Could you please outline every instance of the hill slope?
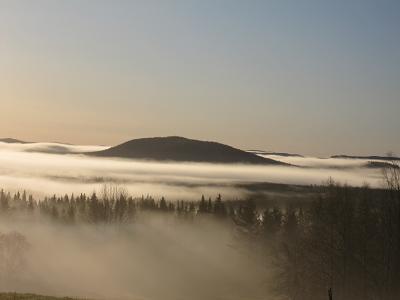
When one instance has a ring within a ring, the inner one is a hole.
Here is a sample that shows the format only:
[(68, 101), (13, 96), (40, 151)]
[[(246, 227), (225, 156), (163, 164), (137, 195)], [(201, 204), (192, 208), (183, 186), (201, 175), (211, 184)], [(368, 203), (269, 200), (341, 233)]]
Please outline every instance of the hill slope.
[(214, 142), (202, 141), (178, 137), (158, 137), (152, 138), (135, 139), (114, 147), (101, 151), (87, 153), (85, 154), (106, 157), (113, 157), (137, 159), (164, 161), (208, 162), (213, 163), (236, 163), (259, 164), (266, 164), (283, 165), (283, 163), (270, 159), (264, 158), (251, 153), (234, 148), (230, 146)]
[(246, 151), (248, 152), (259, 155), (271, 155), (287, 157), (304, 157), (303, 155), (290, 153), (282, 152), (269, 152), (262, 150), (251, 149)]
[(388, 156), (361, 156), (343, 155), (333, 155), (335, 156), (331, 156), (331, 158), (335, 158), (350, 159), (359, 159), (372, 160), (376, 160), (393, 161), (399, 161), (400, 159), (400, 157)]
[(26, 144), (27, 142), (11, 138), (0, 138), (0, 142), (7, 143), (15, 143)]
[(80, 300), (76, 298), (62, 297), (41, 296), (34, 294), (28, 294), (10, 293), (0, 293), (0, 300)]

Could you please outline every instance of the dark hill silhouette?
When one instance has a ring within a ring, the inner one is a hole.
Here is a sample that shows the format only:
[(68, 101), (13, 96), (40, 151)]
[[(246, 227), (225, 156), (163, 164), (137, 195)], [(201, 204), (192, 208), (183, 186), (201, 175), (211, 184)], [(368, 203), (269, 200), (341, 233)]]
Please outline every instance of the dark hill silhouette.
[(369, 161), (365, 166), (368, 168), (374, 168), (378, 169), (387, 168), (392, 168), (399, 169), (400, 167), (396, 164), (391, 162), (379, 161)]
[(399, 161), (400, 159), (400, 157), (388, 156), (361, 156), (343, 155), (333, 155), (335, 156), (331, 156), (331, 158), (335, 158), (352, 159), (358, 159), (375, 160), (394, 161)]
[(246, 151), (248, 152), (259, 155), (271, 155), (287, 157), (304, 157), (303, 155), (290, 153), (282, 152), (268, 152), (263, 150), (251, 149)]
[(230, 146), (215, 142), (194, 140), (175, 136), (169, 137), (162, 137), (135, 139), (111, 148), (101, 151), (86, 153), (87, 155), (91, 155), (105, 157), (114, 157), (136, 159), (163, 161), (207, 162), (214, 163), (235, 163), (258, 164), (284, 165), (284, 163), (270, 159), (264, 158), (248, 152), (234, 148)]
[(1, 137), (0, 142), (7, 143), (16, 143), (25, 144), (29, 142), (27, 142), (11, 138), (2, 138)]

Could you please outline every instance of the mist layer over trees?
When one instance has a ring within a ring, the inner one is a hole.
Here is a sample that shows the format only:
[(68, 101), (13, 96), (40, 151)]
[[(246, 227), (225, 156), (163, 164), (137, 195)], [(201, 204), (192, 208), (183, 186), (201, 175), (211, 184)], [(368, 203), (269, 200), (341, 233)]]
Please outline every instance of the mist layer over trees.
[(329, 288), (333, 291), (334, 299), (400, 299), (400, 190), (399, 169), (394, 165), (384, 171), (385, 188), (353, 187), (338, 184), (331, 180), (326, 185), (316, 187), (316, 196), (294, 201), (276, 201), (270, 199), (258, 204), (251, 198), (233, 201), (219, 196), (213, 199), (202, 196), (196, 201), (168, 200), (164, 198), (155, 199), (150, 196), (133, 198), (122, 187), (105, 185), (98, 193), (47, 197), (42, 199), (35, 199), (24, 192), (12, 194), (0, 190), (1, 231), (0, 246), (1, 289), (101, 298), (140, 299), (327, 299)]
[(201, 195), (210, 195), (214, 198), (220, 193), (226, 198), (244, 198), (252, 192), (242, 185), (263, 182), (310, 185), (315, 184), (320, 184), (329, 177), (352, 186), (360, 186), (366, 181), (373, 187), (379, 187), (382, 183), (380, 169), (365, 167), (367, 160), (353, 159), (322, 159), (306, 157), (278, 157), (285, 163), (301, 167), (277, 166), (266, 166), (239, 164), (225, 164), (170, 162), (143, 161), (137, 160), (90, 157), (76, 153), (105, 149), (99, 146), (74, 146), (62, 144), (37, 143), (31, 144), (8, 144), (0, 142), (0, 187), (13, 193), (19, 190), (26, 189), (27, 193), (39, 198), (54, 194), (61, 195), (65, 194), (79, 196), (80, 192), (89, 195), (94, 191), (100, 191), (104, 183), (120, 184), (124, 186), (130, 194), (135, 195), (149, 194), (158, 199), (163, 196), (171, 200), (182, 199), (197, 201)]

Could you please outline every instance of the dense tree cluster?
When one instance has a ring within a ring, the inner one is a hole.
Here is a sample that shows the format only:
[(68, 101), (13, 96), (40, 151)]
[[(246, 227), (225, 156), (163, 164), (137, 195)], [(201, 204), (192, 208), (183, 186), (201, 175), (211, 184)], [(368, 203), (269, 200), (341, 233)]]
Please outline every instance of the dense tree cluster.
[[(0, 190), (0, 214), (25, 213), (29, 213), (39, 216), (46, 216), (50, 218), (68, 223), (82, 222), (95, 223), (125, 223), (134, 221), (135, 215), (139, 212), (147, 211), (152, 212), (173, 213), (179, 216), (184, 216), (191, 217), (201, 214), (214, 214), (219, 217), (227, 217), (229, 211), (226, 202), (222, 200), (221, 195), (218, 195), (214, 201), (210, 198), (206, 201), (203, 195), (200, 201), (186, 201), (180, 200), (172, 201), (168, 201), (163, 197), (157, 200), (150, 196), (136, 198), (130, 197), (124, 189), (119, 189), (118, 191), (108, 192), (102, 192), (100, 197), (95, 192), (90, 195), (82, 194), (78, 196), (70, 195), (46, 197), (43, 199), (34, 199), (32, 195), (27, 196), (26, 191), (20, 192), (13, 194)], [(103, 189), (110, 189), (108, 186)]]
[(265, 260), (273, 261), (273, 271), (276, 276), (274, 283), (277, 287), (277, 292), (287, 299), (328, 299), (328, 289), (332, 289), (334, 299), (376, 299), (389, 300), (400, 299), (400, 182), (399, 169), (394, 168), (384, 173), (387, 185), (386, 189), (372, 189), (367, 186), (358, 188), (340, 185), (330, 180), (325, 186), (318, 187), (319, 191), (313, 199), (307, 199), (283, 202), (264, 201), (262, 206), (257, 206), (252, 199), (232, 201), (224, 201), (220, 194), (214, 199), (202, 197), (199, 201), (168, 201), (163, 197), (157, 200), (150, 196), (133, 198), (122, 189), (109, 187), (105, 187), (99, 196), (95, 193), (88, 195), (53, 197), (37, 200), (23, 192), (12, 195), (0, 190), (0, 210), (2, 214), (17, 212), (24, 212), (38, 216), (44, 216), (67, 223), (87, 222), (92, 223), (117, 223), (134, 222), (138, 213), (147, 212), (166, 213), (192, 220), (204, 216), (210, 216), (230, 224), (238, 233), (238, 239), (253, 251), (265, 256)]
[(327, 290), (332, 287), (334, 299), (400, 299), (400, 209), (399, 192), (393, 199), (391, 192), (370, 189), (366, 186), (358, 189), (343, 186), (330, 182), (323, 190), (318, 198), (309, 203), (292, 203), (282, 208), (275, 206), (265, 209), (260, 220), (256, 231), (252, 233), (258, 239), (265, 240), (265, 251), (269, 252), (275, 263), (279, 291), (290, 299), (328, 299)]
[(249, 201), (235, 213), (236, 224), (241, 227), (248, 241), (256, 241), (256, 246), (262, 249), (262, 253), (274, 260), (277, 291), (288, 299), (327, 299), (330, 288), (334, 299), (372, 299), (391, 300), (400, 299), (400, 171), (398, 164), (394, 163), (384, 170), (385, 189), (372, 189), (367, 186), (356, 188), (338, 184), (331, 180), (321, 189), (316, 198), (311, 201), (293, 201), (282, 205), (278, 203), (272, 204), (267, 202), (262, 212), (256, 210), (254, 203)]

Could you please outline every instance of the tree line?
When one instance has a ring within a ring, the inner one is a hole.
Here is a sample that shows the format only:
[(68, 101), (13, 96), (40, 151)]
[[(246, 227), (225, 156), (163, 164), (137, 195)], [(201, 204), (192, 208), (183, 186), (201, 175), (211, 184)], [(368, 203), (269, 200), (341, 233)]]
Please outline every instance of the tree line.
[(111, 197), (103, 195), (99, 196), (94, 192), (89, 195), (82, 193), (77, 196), (71, 195), (45, 197), (42, 199), (36, 199), (31, 195), (27, 195), (26, 191), (16, 193), (12, 194), (1, 189), (0, 192), (0, 214), (27, 213), (37, 216), (44, 216), (49, 218), (67, 223), (83, 222), (92, 223), (124, 223), (133, 222), (137, 213), (147, 211), (151, 212), (172, 213), (180, 216), (193, 217), (200, 214), (211, 214), (221, 217), (226, 217), (233, 212), (232, 201), (223, 201), (220, 194), (214, 199), (205, 200), (203, 195), (199, 201), (189, 201), (179, 200), (167, 201), (164, 196), (158, 199), (148, 195), (135, 198), (128, 195), (123, 188), (116, 194)]
[(273, 281), (276, 293), (287, 299), (299, 300), (318, 299), (328, 299), (328, 289), (333, 295), (333, 299), (352, 299), (391, 300), (400, 299), (400, 169), (395, 167), (384, 171), (385, 188), (373, 189), (366, 185), (358, 188), (339, 184), (331, 180), (318, 188), (318, 193), (310, 199), (288, 201), (284, 203), (266, 199), (261, 207), (251, 198), (234, 201), (225, 201), (220, 194), (214, 199), (202, 197), (197, 201), (168, 201), (163, 197), (157, 200), (150, 196), (134, 198), (121, 188), (105, 186), (100, 194), (56, 197), (47, 197), (41, 200), (36, 200), (25, 192), (12, 194), (0, 190), (0, 210), (2, 214), (24, 211), (35, 215), (44, 216), (66, 223), (86, 222), (93, 223), (134, 223), (140, 212), (155, 212), (168, 214), (190, 220), (204, 216), (209, 216), (231, 225), (237, 234), (240, 245), (256, 256), (273, 263), (264, 266), (276, 275)]

